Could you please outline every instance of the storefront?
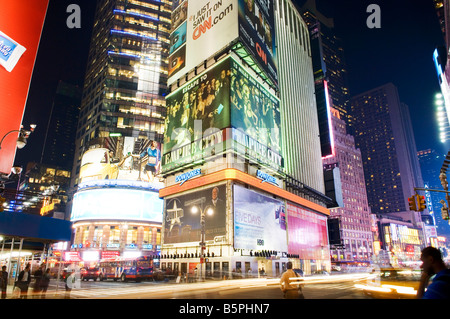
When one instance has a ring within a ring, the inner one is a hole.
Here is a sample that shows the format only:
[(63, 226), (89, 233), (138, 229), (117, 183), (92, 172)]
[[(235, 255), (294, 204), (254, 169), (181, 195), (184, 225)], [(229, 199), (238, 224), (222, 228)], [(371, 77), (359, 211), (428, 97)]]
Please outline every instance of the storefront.
[[(178, 274), (189, 274), (193, 276), (203, 275), (221, 277), (236, 277), (277, 276), (286, 270), (287, 261), (292, 261), (295, 268), (300, 268), (306, 273), (322, 269), (330, 270), (330, 264), (328, 244), (327, 221), (328, 209), (284, 190), (275, 183), (269, 183), (267, 179), (261, 180), (261, 174), (250, 175), (235, 169), (224, 169), (212, 173), (188, 179), (178, 178), (182, 183), (173, 185), (160, 190), (160, 195), (165, 201), (164, 217), (162, 229), (161, 269)], [(205, 241), (204, 257), (202, 260), (202, 234)]]
[(389, 253), (390, 262), (394, 267), (415, 265), (420, 258), (423, 247), (423, 242), (421, 239), (423, 236), (423, 230), (406, 224), (390, 222), (388, 223), (381, 224), (383, 239), (385, 248)]
[(88, 261), (92, 262), (115, 257), (134, 258), (142, 256), (155, 256), (159, 253), (161, 246), (161, 232), (163, 201), (159, 198), (156, 190), (148, 187), (142, 187), (141, 183), (115, 180), (109, 182), (103, 181), (98, 185), (91, 184), (87, 187), (82, 187), (74, 196), (71, 218), (73, 225), (74, 235), (71, 250), (79, 253), (76, 257), (83, 261)]

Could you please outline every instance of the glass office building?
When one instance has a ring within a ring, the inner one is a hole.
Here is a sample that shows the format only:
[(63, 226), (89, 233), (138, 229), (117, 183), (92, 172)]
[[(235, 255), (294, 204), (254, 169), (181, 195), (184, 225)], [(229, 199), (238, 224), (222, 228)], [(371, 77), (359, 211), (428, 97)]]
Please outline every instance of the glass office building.
[(90, 146), (102, 140), (100, 144), (112, 137), (131, 137), (162, 142), (165, 116), (165, 96), (167, 88), (168, 55), (170, 42), (169, 37), (171, 18), (171, 1), (167, 0), (155, 1), (151, 0), (129, 1), (113, 0), (99, 0), (97, 6), (85, 79), (76, 139), (76, 147), (71, 186), (76, 186), (79, 182), (80, 165), (83, 154)]

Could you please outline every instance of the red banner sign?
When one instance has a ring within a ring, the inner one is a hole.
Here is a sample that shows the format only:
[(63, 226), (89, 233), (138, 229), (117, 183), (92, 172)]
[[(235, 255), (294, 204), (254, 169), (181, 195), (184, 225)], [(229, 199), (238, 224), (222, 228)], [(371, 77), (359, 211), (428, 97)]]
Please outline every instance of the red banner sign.
[(0, 150), (0, 173), (10, 175), (16, 152), (16, 142), (21, 126), (30, 83), (49, 0), (0, 0), (0, 103), (1, 107), (0, 122), (0, 140), (3, 139)]

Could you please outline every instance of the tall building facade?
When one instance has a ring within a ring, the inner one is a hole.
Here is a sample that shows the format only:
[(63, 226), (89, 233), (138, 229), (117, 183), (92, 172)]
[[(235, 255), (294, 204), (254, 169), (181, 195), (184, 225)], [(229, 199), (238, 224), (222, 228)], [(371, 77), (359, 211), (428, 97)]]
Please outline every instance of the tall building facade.
[(46, 132), (41, 159), (41, 163), (66, 169), (71, 171), (73, 162), (75, 143), (81, 99), (81, 88), (66, 82), (59, 81), (55, 96), (53, 100), (51, 112)]
[(278, 72), (280, 89), (280, 101), (283, 144), (283, 153), (285, 157), (285, 174), (320, 192), (325, 193), (321, 160), (321, 146), (318, 114), (316, 105), (313, 66), (312, 51), (308, 28), (295, 6), (289, 1), (276, 1), (275, 20), (276, 39), (277, 43)]
[(370, 263), (373, 253), (373, 240), (371, 214), (367, 197), (362, 160), (361, 151), (355, 147), (354, 136), (347, 134), (345, 121), (340, 118), (340, 113), (336, 110), (332, 110), (332, 121), (333, 133), (335, 144), (335, 156), (327, 158), (323, 160), (324, 168), (328, 170), (337, 170), (339, 176), (336, 180), (340, 181), (339, 185), (335, 185), (340, 188), (342, 202), (338, 207), (330, 209), (330, 218), (338, 220), (341, 244), (331, 245), (331, 259), (334, 264), (341, 266), (353, 266), (357, 264), (366, 265)]
[[(336, 33), (334, 25), (334, 20), (323, 15), (316, 7), (316, 0), (308, 0), (301, 8), (303, 18), (308, 26), (310, 33), (313, 58), (314, 72), (316, 87), (316, 91), (322, 93), (321, 95), (328, 93), (332, 107), (336, 109), (340, 114), (340, 118), (344, 120), (348, 126), (352, 124), (349, 100), (350, 100), (348, 85), (348, 77), (342, 41)], [(316, 100), (320, 98), (318, 104), (319, 107), (326, 102), (323, 96), (316, 96)]]
[(351, 99), (352, 113), (355, 118), (354, 124), (356, 145), (361, 151), (363, 162), (368, 200), (373, 214), (408, 211), (408, 198), (414, 194), (414, 187), (423, 187), (422, 177), (416, 154), (416, 149), (412, 127), (406, 105), (400, 102), (397, 88), (391, 83), (384, 85), (355, 96)]
[(307, 273), (317, 270), (330, 268), (327, 227), (327, 198), (324, 194), (323, 175), (308, 30), (301, 17), (290, 0), (265, 1), (246, 1), (242, 0), (216, 1), (176, 1), (173, 8), (169, 74), (170, 91), (166, 100), (168, 110), (162, 155), (162, 174), (165, 178), (165, 187), (158, 192), (165, 202), (161, 256), (161, 268), (194, 275), (195, 268), (199, 275), (248, 277), (263, 273), (278, 276), (284, 271), (289, 260)]
[(92, 145), (110, 137), (134, 137), (140, 139), (154, 140), (161, 143), (164, 129), (165, 107), (165, 96), (167, 89), (167, 82), (171, 4), (169, 0), (159, 1), (155, 0), (135, 1), (111, 0), (99, 0), (97, 6), (84, 84), (81, 107), (76, 136), (76, 151), (73, 165), (72, 186), (78, 185), (82, 157), (84, 152)]
[(163, 202), (157, 194), (162, 185), (159, 179), (160, 146), (163, 139), (165, 113), (165, 96), (167, 92), (168, 60), (170, 43), (171, 9), (172, 0), (98, 0), (84, 84), (76, 138), (76, 151), (73, 165), (71, 185), (73, 193), (70, 219), (73, 223), (74, 239), (72, 250), (77, 259), (95, 261), (105, 258), (151, 256), (157, 256), (161, 248), (161, 231)]

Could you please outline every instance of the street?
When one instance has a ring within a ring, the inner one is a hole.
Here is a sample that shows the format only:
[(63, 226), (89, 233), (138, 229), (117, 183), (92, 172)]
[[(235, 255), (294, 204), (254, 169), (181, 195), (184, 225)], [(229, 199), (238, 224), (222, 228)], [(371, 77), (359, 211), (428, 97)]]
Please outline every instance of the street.
[[(74, 288), (70, 293), (70, 299), (283, 299), (278, 278), (256, 278), (252, 279), (207, 281), (194, 283), (158, 282), (143, 282), (137, 283), (133, 282), (97, 281), (81, 281), (79, 288)], [(330, 279), (321, 277), (311, 277), (319, 279), (312, 281), (306, 281), (303, 291), (306, 299), (372, 299), (363, 294), (361, 290), (354, 286), (356, 281), (347, 279), (340, 280), (338, 276), (329, 276)], [(47, 299), (59, 299), (64, 298), (66, 293), (64, 284), (61, 280), (57, 288), (57, 280), (52, 280), (46, 296)], [(12, 287), (9, 287), (8, 298), (12, 298)], [(28, 298), (34, 298), (30, 287)]]

